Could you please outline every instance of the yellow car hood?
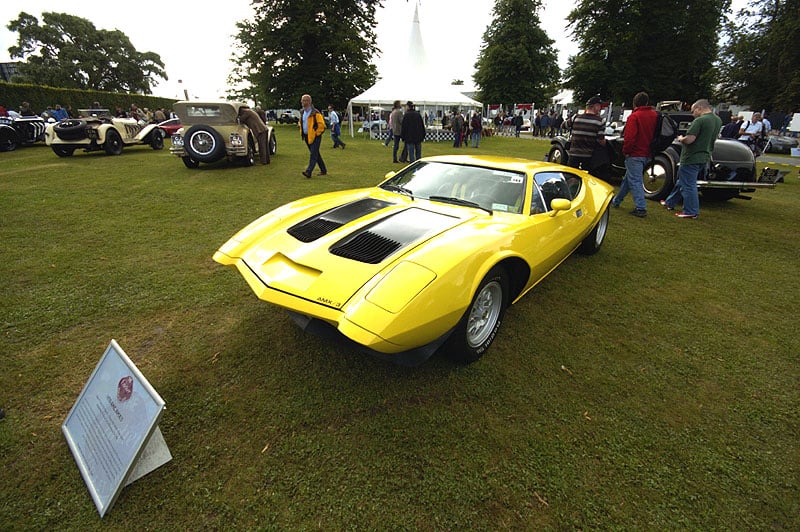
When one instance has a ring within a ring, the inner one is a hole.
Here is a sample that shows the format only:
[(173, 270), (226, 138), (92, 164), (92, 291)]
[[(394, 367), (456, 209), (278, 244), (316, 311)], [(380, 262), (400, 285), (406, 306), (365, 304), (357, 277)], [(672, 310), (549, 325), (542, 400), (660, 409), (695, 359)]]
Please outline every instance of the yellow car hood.
[[(422, 243), (462, 223), (471, 217), (470, 209), (454, 208), (425, 201), (418, 201), (388, 193), (383, 197), (338, 196), (338, 204), (316, 202), (307, 209), (296, 209), (276, 223), (257, 221), (225, 244), (214, 257), (221, 264), (237, 264), (241, 271), (243, 264), (266, 287), (338, 310), (368, 282), (401, 256)], [(249, 283), (264, 298), (263, 291), (252, 285), (257, 281), (251, 277)]]

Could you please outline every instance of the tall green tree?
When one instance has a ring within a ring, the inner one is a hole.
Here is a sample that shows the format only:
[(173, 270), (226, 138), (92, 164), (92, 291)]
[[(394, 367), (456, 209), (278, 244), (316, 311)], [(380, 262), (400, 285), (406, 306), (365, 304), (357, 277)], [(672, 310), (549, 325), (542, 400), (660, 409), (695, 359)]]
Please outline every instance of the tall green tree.
[(64, 13), (46, 12), (42, 14), (42, 25), (36, 17), (21, 11), (18, 17), (6, 26), (10, 31), (18, 33), (18, 43), (8, 49), (11, 57), (24, 59), (18, 69), (19, 74), (14, 81), (57, 87), (87, 89), (116, 92), (151, 94), (156, 77), (167, 79), (160, 56), (151, 52), (138, 52), (125, 34), (117, 30), (98, 30), (90, 20)]
[(718, 49), (718, 37), (724, 14), (729, 8), (730, 0), (602, 0), (580, 0), (577, 6), (568, 16), (569, 26), (579, 47), (579, 53), (571, 57), (565, 75), (565, 85), (576, 92), (576, 101), (584, 101), (593, 95), (630, 105), (633, 95), (642, 90), (648, 92), (652, 101), (663, 100), (681, 100), (690, 102), (712, 96), (714, 64)]
[(749, 8), (737, 14), (735, 22), (728, 26), (727, 39), (720, 56), (719, 71), (719, 95), (722, 99), (749, 106), (754, 109), (778, 110), (788, 112), (800, 110), (800, 46), (800, 0), (755, 0)]
[(301, 95), (308, 92), (315, 101), (315, 105), (320, 106), (330, 103), (341, 109), (353, 97), (373, 84), (377, 76), (377, 70), (370, 60), (378, 51), (374, 29), (376, 8), (382, 5), (382, 0), (330, 0), (326, 2), (315, 0), (256, 0), (252, 3), (255, 9), (254, 19), (238, 22), (238, 64), (228, 80), (235, 86), (243, 87), (235, 91), (237, 96), (253, 100), (266, 107), (298, 107)]
[(493, 19), (483, 36), (483, 43), (475, 66), (476, 70), (473, 79), (479, 90), (479, 98), (484, 102), (505, 104), (530, 103), (545, 105), (555, 93), (560, 74), (553, 40), (549, 38), (542, 28), (538, 13), (542, 6), (541, 0), (497, 0), (493, 10)]

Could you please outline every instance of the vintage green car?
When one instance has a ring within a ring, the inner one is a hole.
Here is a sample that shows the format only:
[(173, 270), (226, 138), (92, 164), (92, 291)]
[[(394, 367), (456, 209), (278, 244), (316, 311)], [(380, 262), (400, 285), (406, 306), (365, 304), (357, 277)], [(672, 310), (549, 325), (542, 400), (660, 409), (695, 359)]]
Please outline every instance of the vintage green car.
[(147, 124), (132, 118), (118, 118), (113, 116), (108, 109), (97, 109), (79, 109), (79, 118), (60, 121), (49, 125), (45, 131), (45, 143), (60, 157), (71, 157), (76, 149), (82, 149), (87, 152), (103, 150), (107, 155), (118, 155), (122, 152), (123, 146), (141, 144), (149, 145), (156, 151), (164, 148), (164, 132), (155, 124)]
[[(253, 165), (258, 155), (258, 144), (255, 133), (245, 124), (239, 121), (239, 112), (242, 107), (247, 107), (246, 103), (226, 101), (183, 101), (173, 104), (173, 110), (178, 116), (183, 127), (172, 135), (170, 153), (180, 157), (187, 168), (198, 168), (200, 163), (213, 163), (224, 158), (249, 166)], [(277, 143), (273, 126), (267, 126), (267, 145), (270, 155), (275, 155), (277, 148)]]

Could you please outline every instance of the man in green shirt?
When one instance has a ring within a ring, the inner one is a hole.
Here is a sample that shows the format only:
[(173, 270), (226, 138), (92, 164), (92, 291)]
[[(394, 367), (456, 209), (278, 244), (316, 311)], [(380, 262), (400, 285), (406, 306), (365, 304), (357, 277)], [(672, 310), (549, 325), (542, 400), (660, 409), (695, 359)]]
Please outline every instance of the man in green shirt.
[(697, 185), (697, 177), (706, 166), (710, 159), (714, 144), (719, 134), (722, 124), (721, 119), (714, 113), (708, 100), (700, 99), (693, 104), (691, 110), (694, 118), (686, 134), (676, 137), (682, 145), (678, 173), (678, 182), (669, 196), (660, 203), (670, 210), (674, 209), (677, 202), (682, 198), (683, 202), (683, 211), (676, 213), (677, 217), (687, 219), (697, 218), (699, 214), (699, 201)]

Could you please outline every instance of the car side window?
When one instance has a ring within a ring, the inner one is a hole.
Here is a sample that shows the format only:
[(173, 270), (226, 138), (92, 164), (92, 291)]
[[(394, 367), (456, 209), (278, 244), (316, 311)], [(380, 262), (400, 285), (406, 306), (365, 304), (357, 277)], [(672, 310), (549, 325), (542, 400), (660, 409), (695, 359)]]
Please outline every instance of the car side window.
[(571, 199), (576, 199), (582, 187), (582, 179), (574, 174), (566, 173), (565, 176), (566, 181), (571, 194)]
[(533, 188), (531, 206), (531, 215), (540, 214), (546, 212), (547, 210), (545, 207), (544, 201), (542, 197), (541, 191), (537, 183)]
[[(537, 209), (541, 209), (538, 212), (548, 212), (551, 208), (551, 203), (553, 199), (562, 198), (571, 201), (574, 197), (566, 178), (561, 172), (542, 172), (534, 175), (534, 181), (536, 185), (536, 189), (540, 192), (543, 205), (537, 205), (537, 195), (535, 192), (533, 196), (531, 213), (537, 215)], [(578, 179), (578, 190), (580, 186), (580, 179)]]

